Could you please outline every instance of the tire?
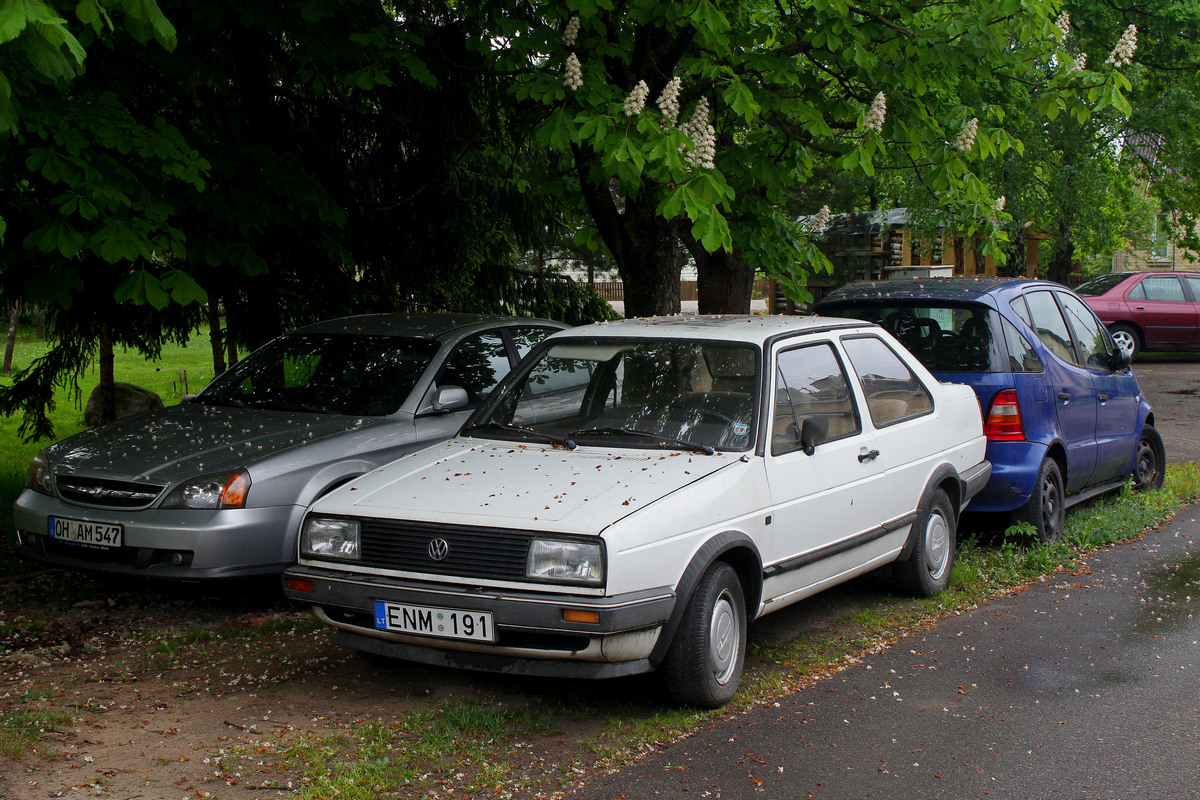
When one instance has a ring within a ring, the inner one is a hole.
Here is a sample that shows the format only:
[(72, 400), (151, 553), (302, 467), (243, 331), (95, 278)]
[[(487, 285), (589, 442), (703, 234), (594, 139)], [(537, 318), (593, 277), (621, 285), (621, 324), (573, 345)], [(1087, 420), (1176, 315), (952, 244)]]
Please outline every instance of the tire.
[(1120, 350), (1129, 354), (1130, 360), (1136, 359), (1142, 348), (1140, 335), (1136, 329), (1128, 324), (1118, 323), (1109, 328), (1114, 342)]
[(933, 493), (928, 507), (914, 523), (910, 534), (914, 542), (909, 558), (905, 561), (895, 563), (894, 573), (898, 583), (906, 592), (919, 597), (929, 597), (944, 591), (949, 585), (956, 545), (956, 516), (954, 508), (945, 491), (939, 488)]
[(1042, 462), (1032, 494), (1026, 504), (1013, 513), (1014, 522), (1026, 522), (1033, 526), (1040, 541), (1046, 543), (1062, 541), (1065, 521), (1065, 495), (1061, 471), (1056, 461), (1047, 457)]
[(1139, 438), (1136, 459), (1133, 472), (1133, 487), (1135, 491), (1152, 491), (1161, 488), (1164, 482), (1166, 462), (1165, 446), (1161, 437), (1152, 425), (1145, 424)]
[(670, 695), (678, 704), (713, 709), (725, 705), (735, 694), (743, 668), (746, 648), (747, 616), (742, 585), (734, 569), (726, 562), (715, 562), (707, 571), (697, 585), (685, 608), (681, 622), (664, 660), (662, 669)]

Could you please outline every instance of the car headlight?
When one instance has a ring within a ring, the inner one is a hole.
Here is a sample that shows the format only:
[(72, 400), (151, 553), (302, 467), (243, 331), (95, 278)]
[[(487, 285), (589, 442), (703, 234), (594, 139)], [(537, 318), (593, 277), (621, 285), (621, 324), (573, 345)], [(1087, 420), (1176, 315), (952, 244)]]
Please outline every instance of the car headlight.
[(558, 582), (600, 585), (603, 581), (602, 547), (598, 542), (571, 540), (533, 539), (530, 544), (525, 576), (534, 579)]
[(332, 557), (342, 559), (360, 559), (360, 526), (358, 521), (354, 520), (308, 516), (304, 519), (299, 540), (300, 557)]
[(48, 495), (53, 495), (51, 472), (45, 449), (34, 457), (29, 466), (27, 473), (25, 485), (28, 489)]
[(243, 470), (206, 475), (184, 481), (170, 491), (161, 504), (161, 508), (224, 509), (244, 507), (251, 482), (248, 474)]

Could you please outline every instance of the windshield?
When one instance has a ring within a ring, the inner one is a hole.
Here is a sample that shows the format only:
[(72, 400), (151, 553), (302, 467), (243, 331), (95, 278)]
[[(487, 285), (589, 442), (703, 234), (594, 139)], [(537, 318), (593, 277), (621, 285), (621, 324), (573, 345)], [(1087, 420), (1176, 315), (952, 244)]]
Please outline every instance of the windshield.
[(676, 340), (633, 340), (603, 338), (591, 340), (559, 340), (522, 369), (464, 433), (472, 436), (550, 442), (570, 447), (592, 445), (696, 450), (745, 450), (753, 447), (759, 376), (759, 351), (751, 346)]
[(294, 334), (279, 338), (253, 353), (215, 380), (194, 399), (199, 402), (361, 416), (385, 416), (395, 412), (408, 395), (437, 350), (436, 343), (396, 337), (352, 334)]

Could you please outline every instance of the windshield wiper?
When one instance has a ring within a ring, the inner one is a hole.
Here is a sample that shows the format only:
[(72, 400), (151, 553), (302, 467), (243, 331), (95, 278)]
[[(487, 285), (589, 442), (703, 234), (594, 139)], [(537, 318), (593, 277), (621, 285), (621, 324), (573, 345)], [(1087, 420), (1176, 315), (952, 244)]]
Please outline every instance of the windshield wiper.
[(324, 414), (334, 414), (339, 412), (326, 408), (302, 403), (264, 399), (251, 401), (250, 406), (272, 410), (294, 411)]
[(593, 436), (618, 436), (623, 435), (654, 439), (661, 443), (673, 445), (691, 451), (698, 452), (708, 455), (714, 455), (715, 449), (711, 446), (665, 436), (647, 431), (627, 428), (603, 427), (577, 430), (571, 434), (572, 437)]
[(577, 447), (576, 443), (570, 439), (556, 436), (529, 427), (516, 425), (509, 423), (490, 421), (471, 425), (463, 430), (464, 435), (472, 430), (487, 429), (497, 429), (535, 436), (559, 446), (572, 450)]
[(246, 403), (236, 399), (214, 394), (196, 394), (189, 401), (206, 405), (216, 405), (236, 407), (245, 407)]

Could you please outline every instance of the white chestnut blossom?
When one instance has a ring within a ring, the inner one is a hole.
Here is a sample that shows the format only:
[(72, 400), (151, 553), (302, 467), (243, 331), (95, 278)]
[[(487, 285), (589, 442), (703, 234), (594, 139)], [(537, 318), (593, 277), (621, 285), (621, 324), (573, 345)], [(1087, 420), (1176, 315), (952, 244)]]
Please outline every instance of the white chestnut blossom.
[(993, 207), (994, 211), (999, 212), (1003, 211), (1005, 207), (1006, 203), (1006, 196), (1000, 196), (995, 202)]
[(1069, 69), (1072, 72), (1078, 72), (1086, 69), (1088, 55), (1085, 53), (1080, 53), (1074, 57), (1074, 59)]
[(576, 54), (572, 52), (567, 56), (564, 72), (564, 77), (563, 82), (571, 91), (577, 91), (583, 83), (582, 69), (581, 64)]
[(966, 123), (956, 139), (953, 146), (956, 150), (963, 151), (969, 151), (973, 147), (977, 134), (978, 122), (978, 118), (972, 118)]
[(680, 130), (692, 140), (692, 148), (683, 147), (682, 151), (689, 166), (695, 169), (713, 169), (716, 150), (715, 129), (709, 122), (710, 110), (707, 98), (700, 97), (690, 119), (680, 126)]
[(625, 116), (632, 117), (640, 114), (644, 107), (649, 93), (649, 88), (644, 80), (640, 80), (636, 86), (631, 91), (625, 100), (623, 110)]
[(881, 133), (886, 116), (886, 97), (883, 92), (879, 92), (875, 97), (864, 119), (863, 124), (865, 128)]
[(680, 77), (675, 76), (667, 84), (657, 100), (657, 106), (671, 125), (676, 125), (680, 111), (678, 99), (682, 82)]
[(1132, 58), (1137, 46), (1137, 30), (1136, 25), (1130, 24), (1120, 38), (1105, 63), (1119, 68), (1132, 62)]
[(580, 19), (577, 15), (573, 15), (569, 20), (564, 31), (563, 36), (564, 43), (569, 47), (573, 47), (576, 41), (580, 28)]
[(1055, 22), (1055, 25), (1061, 33), (1063, 40), (1069, 35), (1071, 23), (1069, 14), (1065, 9), (1058, 17)]
[(829, 226), (831, 221), (831, 212), (827, 203), (812, 217), (807, 222), (806, 226), (809, 232), (818, 235), (823, 234)]

